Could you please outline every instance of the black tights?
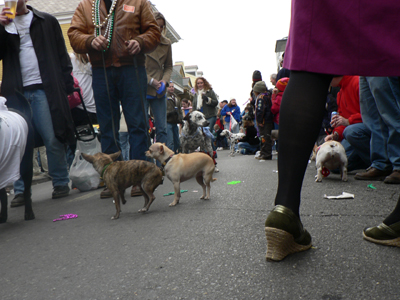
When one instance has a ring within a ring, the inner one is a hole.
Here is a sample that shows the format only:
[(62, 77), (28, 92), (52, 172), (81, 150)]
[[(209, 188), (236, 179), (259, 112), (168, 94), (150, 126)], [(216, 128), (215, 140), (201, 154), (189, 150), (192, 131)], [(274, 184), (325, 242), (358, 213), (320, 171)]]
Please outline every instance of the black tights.
[(329, 75), (305, 72), (292, 71), (289, 82), (282, 99), (280, 111), (279, 142), (278, 168), (279, 180), (278, 189), (275, 201), (275, 205), (282, 205), (291, 209), (295, 214), (299, 216), (300, 199), (301, 190), (305, 172), (313, 146), (317, 139), (322, 123), (327, 95), (329, 86), (333, 76)]

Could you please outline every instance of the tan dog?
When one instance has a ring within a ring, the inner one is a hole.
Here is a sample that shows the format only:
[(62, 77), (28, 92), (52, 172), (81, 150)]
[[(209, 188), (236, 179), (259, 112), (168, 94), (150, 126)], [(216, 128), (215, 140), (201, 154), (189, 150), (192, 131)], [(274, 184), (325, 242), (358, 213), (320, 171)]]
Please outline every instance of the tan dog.
[(215, 166), (211, 157), (205, 153), (197, 152), (186, 154), (180, 154), (174, 155), (174, 152), (163, 144), (159, 143), (154, 143), (146, 153), (146, 156), (156, 159), (161, 162), (165, 169), (166, 177), (174, 184), (174, 201), (168, 206), (174, 206), (178, 204), (181, 196), (180, 191), (180, 183), (185, 181), (195, 176), (197, 181), (203, 187), (203, 195), (199, 198), (209, 200), (210, 198), (210, 182), (217, 180), (211, 177), (213, 176)]
[(347, 166), (348, 162), (344, 147), (343, 148), (342, 144), (336, 141), (328, 141), (321, 145), (318, 150), (316, 156), (316, 165), (317, 169), (316, 182), (321, 182), (323, 177), (322, 172), (323, 167), (332, 170), (340, 168), (342, 181), (347, 181)]
[(140, 160), (120, 161), (114, 161), (119, 157), (121, 152), (108, 155), (103, 153), (98, 153), (92, 156), (87, 154), (82, 153), (82, 157), (93, 165), (95, 169), (103, 178), (108, 189), (112, 192), (116, 209), (116, 213), (111, 219), (118, 219), (120, 214), (120, 197), (122, 201), (122, 205), (126, 203), (124, 196), (125, 189), (133, 185), (134, 186), (138, 185), (145, 198), (145, 203), (143, 208), (138, 211), (140, 212), (144, 212), (148, 211), (150, 206), (155, 198), (154, 191), (158, 185), (162, 183), (162, 172), (155, 164), (145, 161)]

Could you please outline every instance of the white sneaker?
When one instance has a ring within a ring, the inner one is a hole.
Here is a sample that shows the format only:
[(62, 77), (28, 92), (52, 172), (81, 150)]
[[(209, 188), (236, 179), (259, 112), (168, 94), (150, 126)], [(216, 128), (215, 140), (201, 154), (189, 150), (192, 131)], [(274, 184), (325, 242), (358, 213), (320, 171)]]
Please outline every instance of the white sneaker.
[(215, 150), (219, 151), (223, 150), (223, 147), (219, 147)]

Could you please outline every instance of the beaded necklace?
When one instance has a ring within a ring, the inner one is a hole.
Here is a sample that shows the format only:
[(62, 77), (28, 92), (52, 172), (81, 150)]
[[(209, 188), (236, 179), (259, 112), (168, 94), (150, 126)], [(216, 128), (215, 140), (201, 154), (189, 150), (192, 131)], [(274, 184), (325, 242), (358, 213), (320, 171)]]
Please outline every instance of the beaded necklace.
[[(118, 0), (113, 0), (108, 14), (104, 21), (100, 24), (100, 4), (101, 0), (93, 0), (92, 11), (92, 20), (93, 24), (95, 27), (95, 31), (94, 33), (95, 37), (101, 35), (101, 29), (107, 22), (106, 28), (104, 33), (104, 37), (106, 37), (108, 41), (107, 49), (110, 47), (112, 37), (114, 21), (115, 6), (116, 6)], [(102, 50), (105, 52), (107, 50)]]

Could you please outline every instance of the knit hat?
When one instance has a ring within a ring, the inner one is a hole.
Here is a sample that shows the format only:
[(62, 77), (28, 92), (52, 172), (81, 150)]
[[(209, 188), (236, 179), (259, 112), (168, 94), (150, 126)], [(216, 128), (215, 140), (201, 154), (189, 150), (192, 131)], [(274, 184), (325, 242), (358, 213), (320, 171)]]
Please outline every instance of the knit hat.
[(262, 76), (260, 71), (256, 70), (253, 73), (252, 80), (253, 78), (253, 82), (263, 81), (262, 80)]
[(284, 78), (279, 79), (277, 83), (276, 84), (276, 88), (282, 92), (284, 91), (288, 83), (289, 79), (288, 77), (284, 77)]
[(265, 82), (263, 81), (260, 81), (256, 82), (256, 83), (253, 88), (253, 91), (258, 93), (262, 93), (266, 92), (267, 88)]

